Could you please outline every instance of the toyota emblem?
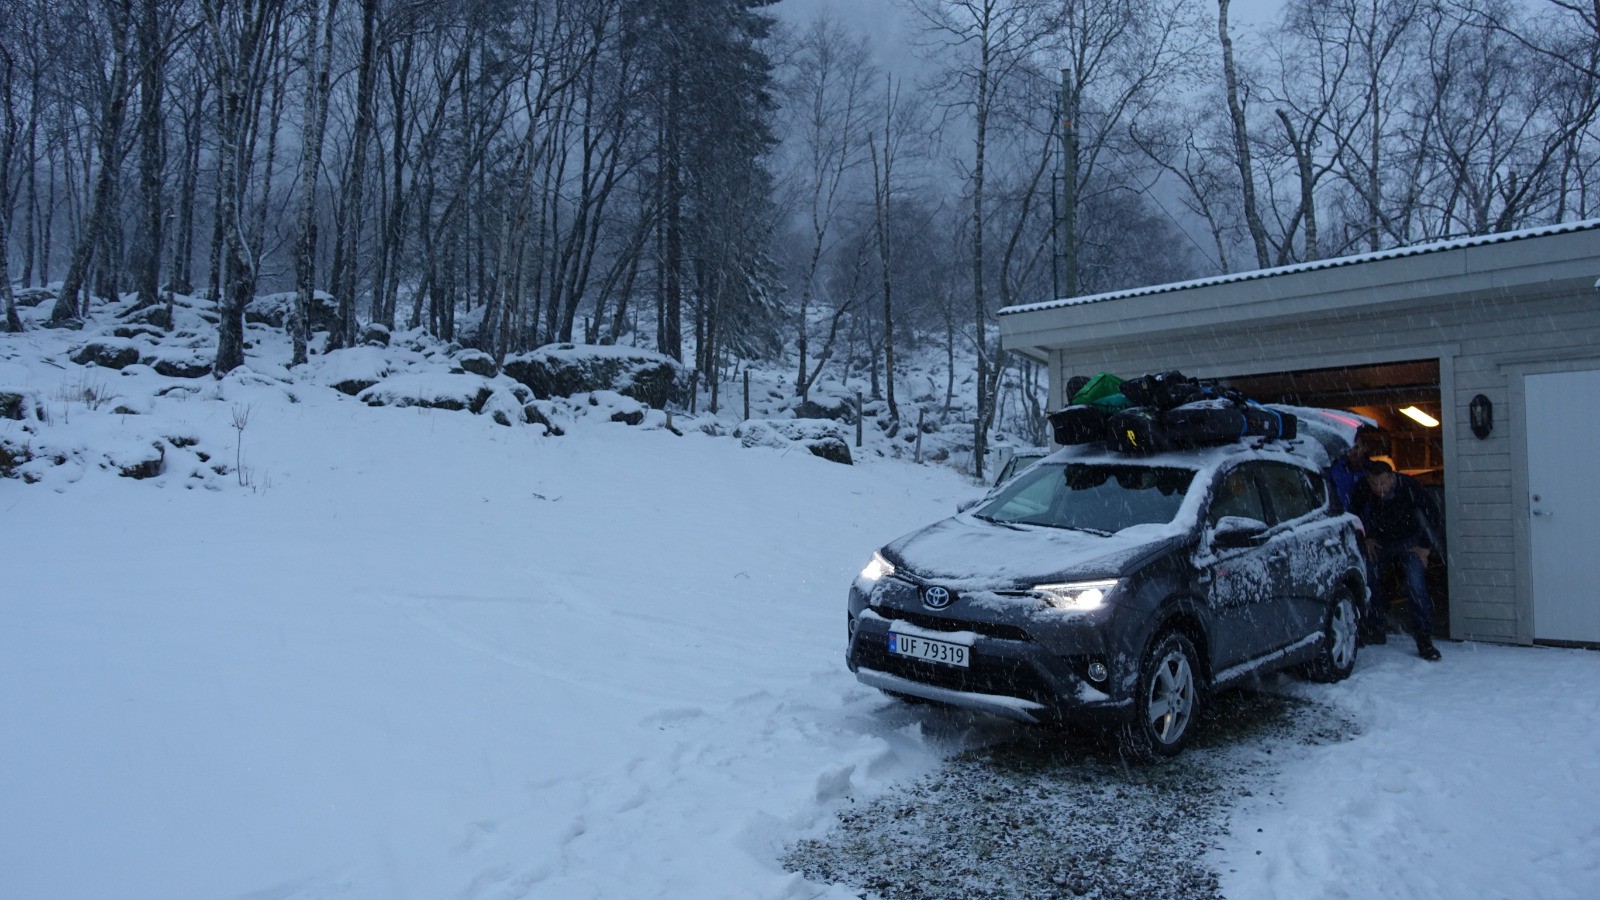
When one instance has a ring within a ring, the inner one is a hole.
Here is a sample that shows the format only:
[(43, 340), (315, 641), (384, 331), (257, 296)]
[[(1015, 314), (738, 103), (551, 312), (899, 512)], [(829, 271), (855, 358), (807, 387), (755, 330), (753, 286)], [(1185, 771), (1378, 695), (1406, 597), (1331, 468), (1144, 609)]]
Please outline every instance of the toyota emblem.
[(939, 586), (932, 586), (925, 589), (923, 596), (923, 601), (926, 606), (932, 609), (943, 609), (949, 606), (955, 598), (954, 594), (947, 588)]

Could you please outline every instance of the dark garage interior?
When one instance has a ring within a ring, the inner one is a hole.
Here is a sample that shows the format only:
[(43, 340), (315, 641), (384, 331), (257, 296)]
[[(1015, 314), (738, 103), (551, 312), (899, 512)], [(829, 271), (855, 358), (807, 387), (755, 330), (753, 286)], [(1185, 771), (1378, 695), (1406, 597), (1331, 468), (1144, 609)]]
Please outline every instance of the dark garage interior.
[[(1413, 476), (1428, 488), (1443, 521), (1445, 468), (1442, 437), (1438, 423), (1442, 416), (1439, 363), (1436, 359), (1316, 369), (1223, 378), (1218, 382), (1258, 401), (1348, 410), (1376, 422), (1389, 440), (1391, 461), (1397, 470)], [(1436, 635), (1450, 635), (1445, 552), (1431, 558), (1427, 571)], [(1392, 629), (1408, 621), (1404, 609), (1392, 609), (1388, 615)], [(1414, 410), (1436, 423), (1430, 426), (1403, 412), (1404, 408)], [(1391, 598), (1405, 596), (1398, 583), (1392, 582)]]

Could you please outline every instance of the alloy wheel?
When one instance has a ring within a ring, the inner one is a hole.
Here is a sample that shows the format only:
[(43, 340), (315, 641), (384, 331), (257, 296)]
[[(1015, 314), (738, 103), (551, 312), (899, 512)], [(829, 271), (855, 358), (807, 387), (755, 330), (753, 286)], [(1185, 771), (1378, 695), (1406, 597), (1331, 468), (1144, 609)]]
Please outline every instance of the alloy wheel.
[(1196, 685), (1188, 657), (1179, 649), (1173, 648), (1162, 658), (1150, 683), (1148, 702), (1149, 725), (1154, 738), (1162, 744), (1173, 744), (1182, 738), (1192, 718)]

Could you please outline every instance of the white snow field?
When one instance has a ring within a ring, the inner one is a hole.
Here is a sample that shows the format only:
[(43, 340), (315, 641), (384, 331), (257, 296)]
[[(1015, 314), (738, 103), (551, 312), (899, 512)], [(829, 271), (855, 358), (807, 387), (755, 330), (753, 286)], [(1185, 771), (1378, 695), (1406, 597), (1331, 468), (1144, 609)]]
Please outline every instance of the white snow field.
[[(33, 484), (0, 478), (5, 570), (0, 583), (0, 897), (9, 900), (379, 900), (455, 898), (857, 898), (859, 889), (810, 883), (777, 862), (795, 840), (824, 834), (840, 810), (936, 769), (949, 754), (994, 737), (989, 720), (891, 710), (891, 701), (857, 684), (843, 664), (845, 589), (875, 547), (945, 514), (980, 490), (948, 468), (864, 456), (854, 467), (725, 438), (578, 418), (561, 438), (458, 411), (374, 408), (271, 365), (161, 397), (150, 370), (85, 369), (61, 361), (58, 334), (0, 335), (0, 385), (30, 389), (51, 408), (50, 445), (77, 449)], [(1352, 679), (1331, 687), (1281, 680), (1282, 689), (1346, 710), (1363, 728), (1355, 738), (1297, 753), (1236, 812), (1212, 862), (1228, 898), (1595, 898), (1600, 884), (1600, 652), (1443, 643), (1443, 662), (1424, 664), (1402, 642), (1365, 650)], [(156, 478), (133, 481), (95, 464), (104, 449), (182, 434), (201, 441)], [(136, 415), (71, 401), (85, 385), (141, 408)], [(21, 422), (0, 419), (0, 437), (19, 438)], [(228, 471), (200, 466), (195, 448)]]

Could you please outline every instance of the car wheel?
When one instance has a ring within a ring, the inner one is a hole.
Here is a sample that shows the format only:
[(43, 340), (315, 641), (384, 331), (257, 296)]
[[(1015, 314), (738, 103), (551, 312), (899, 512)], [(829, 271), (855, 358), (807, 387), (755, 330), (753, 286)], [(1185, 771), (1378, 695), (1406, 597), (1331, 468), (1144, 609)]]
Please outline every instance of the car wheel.
[(1323, 638), (1316, 657), (1302, 669), (1306, 677), (1315, 681), (1330, 683), (1342, 680), (1350, 675), (1353, 670), (1357, 654), (1357, 639), (1359, 631), (1359, 618), (1354, 602), (1347, 591), (1339, 591), (1333, 598), (1328, 607), (1323, 626)]
[(1201, 689), (1197, 654), (1191, 641), (1179, 632), (1166, 632), (1157, 639), (1142, 665), (1135, 702), (1135, 719), (1126, 729), (1125, 748), (1142, 757), (1169, 757), (1178, 754), (1188, 742), (1201, 709)]

